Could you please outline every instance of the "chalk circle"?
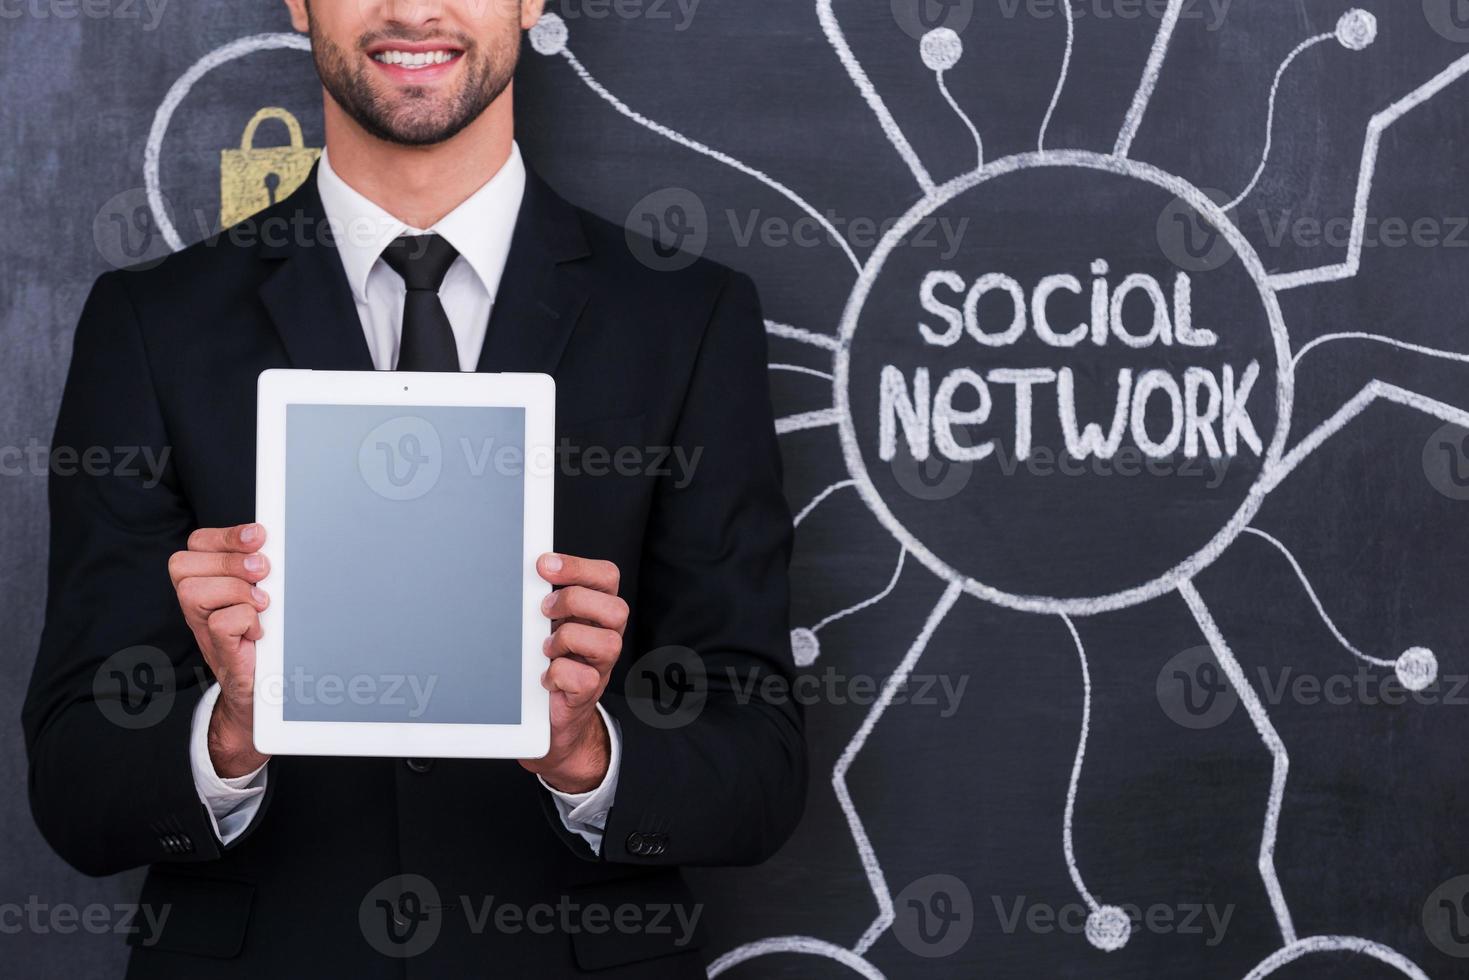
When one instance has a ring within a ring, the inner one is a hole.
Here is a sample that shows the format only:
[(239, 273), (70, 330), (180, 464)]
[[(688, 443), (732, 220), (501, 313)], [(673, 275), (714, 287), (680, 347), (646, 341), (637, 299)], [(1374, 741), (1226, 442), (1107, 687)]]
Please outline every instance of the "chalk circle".
[(1336, 40), (1345, 48), (1354, 51), (1360, 51), (1371, 45), (1376, 39), (1378, 27), (1377, 18), (1372, 14), (1358, 7), (1345, 12), (1339, 19), (1335, 29)]
[(173, 114), (196, 83), (212, 70), (226, 63), (259, 51), (289, 49), (311, 52), (310, 41), (306, 36), (294, 33), (267, 33), (247, 36), (221, 46), (200, 58), (170, 87), (154, 116), (144, 150), (144, 178), (146, 194), (154, 222), (168, 244), (175, 251), (182, 249), (184, 244), (167, 212), (161, 190), (160, 171), (161, 148)]
[(1269, 956), (1248, 973), (1243, 980), (1261, 980), (1276, 973), (1280, 968), (1306, 956), (1321, 953), (1353, 953), (1371, 958), (1389, 966), (1413, 980), (1428, 980), (1427, 975), (1407, 957), (1384, 945), (1358, 937), (1342, 936), (1313, 936), (1296, 940)]
[(820, 956), (847, 967), (866, 980), (885, 980), (884, 975), (872, 964), (853, 951), (826, 941), (806, 936), (784, 936), (765, 939), (743, 945), (724, 954), (708, 966), (707, 976), (712, 979), (734, 967), (762, 956), (784, 954)]
[(920, 53), (926, 67), (934, 71), (945, 71), (954, 67), (960, 61), (963, 51), (963, 45), (960, 36), (952, 29), (940, 27), (926, 33), (920, 41)]
[(1409, 691), (1419, 692), (1432, 685), (1438, 679), (1438, 662), (1434, 653), (1425, 647), (1412, 647), (1404, 652), (1396, 661), (1394, 665), (1395, 673), (1400, 684)]
[(808, 667), (816, 661), (820, 654), (820, 643), (816, 634), (811, 628), (799, 627), (791, 631), (790, 638), (794, 661), (797, 667)]
[(1109, 952), (1118, 950), (1127, 944), (1131, 933), (1131, 921), (1126, 911), (1116, 906), (1102, 906), (1089, 913), (1085, 926), (1085, 934), (1089, 942), (1098, 949)]
[[(1019, 611), (1049, 614), (1089, 615), (1131, 607), (1174, 590), (1211, 564), (1244, 529), (1257, 512), (1269, 490), (1268, 477), (1279, 464), (1289, 430), (1294, 388), (1290, 341), (1278, 300), (1259, 256), (1243, 233), (1211, 197), (1185, 180), (1138, 160), (1078, 150), (1029, 152), (999, 159), (941, 185), (913, 206), (882, 239), (860, 274), (842, 314), (833, 374), (833, 398), (842, 448), (849, 472), (864, 502), (887, 530), (937, 576), (988, 602)], [(1057, 597), (1009, 592), (968, 576), (938, 556), (895, 517), (870, 477), (857, 435), (851, 404), (850, 378), (852, 346), (864, 306), (889, 256), (919, 224), (962, 194), (1001, 176), (1045, 168), (1062, 168), (1124, 176), (1160, 189), (1186, 202), (1230, 243), (1258, 292), (1267, 319), (1276, 360), (1276, 423), (1259, 471), (1237, 510), (1202, 548), (1156, 577), (1137, 586), (1086, 597)]]
[(569, 34), (567, 24), (561, 16), (552, 12), (543, 12), (536, 24), (529, 30), (529, 39), (533, 50), (542, 55), (550, 56), (560, 54), (565, 50)]

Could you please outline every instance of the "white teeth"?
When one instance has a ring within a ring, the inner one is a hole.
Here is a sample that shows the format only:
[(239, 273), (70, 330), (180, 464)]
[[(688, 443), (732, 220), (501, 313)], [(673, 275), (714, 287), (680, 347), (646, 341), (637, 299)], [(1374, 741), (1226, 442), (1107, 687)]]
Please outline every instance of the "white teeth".
[(410, 52), (398, 50), (387, 50), (373, 55), (374, 59), (382, 63), (401, 66), (412, 69), (422, 68), (446, 63), (454, 59), (455, 53), (445, 50), (439, 50), (428, 52)]

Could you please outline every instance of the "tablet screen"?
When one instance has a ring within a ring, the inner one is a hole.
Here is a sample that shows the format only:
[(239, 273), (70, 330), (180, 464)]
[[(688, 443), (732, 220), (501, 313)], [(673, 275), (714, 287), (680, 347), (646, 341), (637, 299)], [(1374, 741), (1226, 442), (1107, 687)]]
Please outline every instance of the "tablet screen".
[(518, 407), (373, 406), (329, 404), (289, 404), (287, 408), (285, 517), (289, 538), (289, 600), (284, 610), (283, 715), (286, 721), (519, 724), (521, 697), (525, 409)]

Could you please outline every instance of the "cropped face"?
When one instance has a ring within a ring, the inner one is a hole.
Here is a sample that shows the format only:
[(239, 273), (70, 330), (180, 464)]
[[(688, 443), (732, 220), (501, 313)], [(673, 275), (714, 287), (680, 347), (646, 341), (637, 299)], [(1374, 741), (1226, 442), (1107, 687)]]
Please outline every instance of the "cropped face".
[(286, 0), (296, 28), (310, 33), (315, 64), (326, 91), (343, 110), (369, 133), (392, 143), (421, 146), (445, 142), (475, 120), (509, 86), (517, 62), (521, 32), (534, 24), (540, 13), (541, 0)]

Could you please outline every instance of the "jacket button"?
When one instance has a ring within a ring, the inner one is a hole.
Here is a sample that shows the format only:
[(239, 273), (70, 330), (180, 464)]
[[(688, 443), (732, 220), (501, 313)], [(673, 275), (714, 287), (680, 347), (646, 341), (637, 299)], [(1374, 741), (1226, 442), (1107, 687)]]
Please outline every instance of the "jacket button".
[(626, 840), (626, 845), (629, 851), (635, 854), (640, 855), (644, 854), (646, 845), (644, 840), (644, 836), (640, 833), (635, 832), (629, 834)]
[(433, 760), (429, 759), (425, 759), (409, 758), (404, 761), (408, 769), (416, 773), (425, 774), (431, 771), (433, 767)]

